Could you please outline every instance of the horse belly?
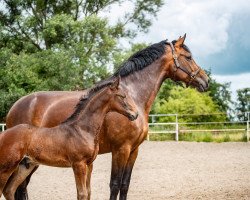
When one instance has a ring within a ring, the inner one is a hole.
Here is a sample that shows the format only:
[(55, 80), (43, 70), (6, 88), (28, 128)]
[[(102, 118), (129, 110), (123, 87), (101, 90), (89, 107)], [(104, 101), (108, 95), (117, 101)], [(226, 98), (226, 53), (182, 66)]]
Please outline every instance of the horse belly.
[(58, 158), (58, 157), (53, 160), (48, 159), (48, 157), (46, 156), (41, 156), (34, 158), (35, 157), (30, 157), (30, 155), (27, 155), (27, 156), (31, 161), (33, 163), (40, 164), (48, 166), (57, 167), (71, 167), (71, 163), (67, 160)]
[(67, 157), (64, 153), (60, 152), (60, 149), (54, 149), (54, 148), (47, 145), (45, 147), (41, 145), (37, 145), (36, 147), (29, 148), (27, 155), (34, 163), (41, 164), (49, 166), (60, 167), (70, 167), (71, 165)]

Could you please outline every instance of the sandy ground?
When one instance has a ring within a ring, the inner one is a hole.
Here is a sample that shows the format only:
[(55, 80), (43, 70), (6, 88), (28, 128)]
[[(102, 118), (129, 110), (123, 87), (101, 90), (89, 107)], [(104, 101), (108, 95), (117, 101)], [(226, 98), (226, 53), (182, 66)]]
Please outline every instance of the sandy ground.
[[(204, 143), (182, 142), (145, 142), (141, 146), (138, 158), (133, 173), (128, 198), (130, 200), (147, 200), (184, 199), (216, 199), (220, 200), (229, 199), (233, 199), (237, 200), (244, 199), (250, 199), (250, 143)], [(71, 169), (64, 169), (41, 166), (32, 178), (29, 188), (30, 199), (41, 200), (50, 200), (63, 199), (65, 200), (76, 199), (76, 192), (73, 174)], [(109, 198), (109, 183), (111, 163), (111, 154), (98, 156), (95, 162), (92, 180), (92, 199), (97, 200), (104, 200)]]

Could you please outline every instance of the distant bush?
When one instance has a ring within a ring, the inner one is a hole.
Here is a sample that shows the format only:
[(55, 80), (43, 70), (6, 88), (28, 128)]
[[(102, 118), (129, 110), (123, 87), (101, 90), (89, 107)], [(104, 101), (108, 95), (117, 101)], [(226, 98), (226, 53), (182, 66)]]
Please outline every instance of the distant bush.
[[(162, 99), (156, 102), (154, 108), (155, 113), (163, 114), (167, 113), (182, 114), (195, 114), (192, 116), (178, 118), (178, 122), (188, 122), (221, 121), (226, 121), (226, 115), (206, 115), (212, 113), (216, 113), (220, 112), (218, 105), (214, 103), (212, 99), (208, 93), (200, 93), (194, 89), (190, 88), (183, 88), (178, 86), (174, 86), (170, 91), (169, 96), (167, 100)], [(172, 120), (170, 121), (174, 121), (174, 116), (173, 119), (161, 117), (160, 120), (162, 122)], [(196, 114), (205, 114), (203, 115), (194, 115)]]

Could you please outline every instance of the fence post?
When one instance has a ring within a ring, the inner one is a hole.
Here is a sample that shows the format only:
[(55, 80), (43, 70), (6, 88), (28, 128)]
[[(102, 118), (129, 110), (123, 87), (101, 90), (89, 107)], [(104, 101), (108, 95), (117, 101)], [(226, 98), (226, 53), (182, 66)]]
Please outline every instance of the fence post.
[[(155, 122), (155, 118), (153, 114), (152, 116), (148, 116), (151, 117), (151, 122), (154, 123)], [(147, 141), (150, 141), (149, 131), (148, 130), (147, 137)], [(148, 124), (149, 128), (151, 127), (149, 126)]]
[(1, 124), (1, 131), (3, 132), (5, 129), (5, 124)]
[(250, 116), (250, 112), (247, 112), (247, 127), (246, 131), (247, 143), (249, 140), (249, 128)]
[(178, 119), (178, 114), (176, 114), (176, 129), (175, 140), (178, 141), (179, 141), (179, 132)]

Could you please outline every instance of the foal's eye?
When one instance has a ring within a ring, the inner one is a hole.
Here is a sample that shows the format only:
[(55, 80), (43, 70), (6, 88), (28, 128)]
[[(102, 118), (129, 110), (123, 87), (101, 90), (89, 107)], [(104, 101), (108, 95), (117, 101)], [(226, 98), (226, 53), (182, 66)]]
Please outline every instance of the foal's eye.
[(186, 56), (186, 59), (190, 61), (191, 59), (192, 61), (192, 57), (190, 56)]
[(118, 94), (117, 95), (117, 96), (122, 98), (122, 99), (126, 98), (126, 95)]

